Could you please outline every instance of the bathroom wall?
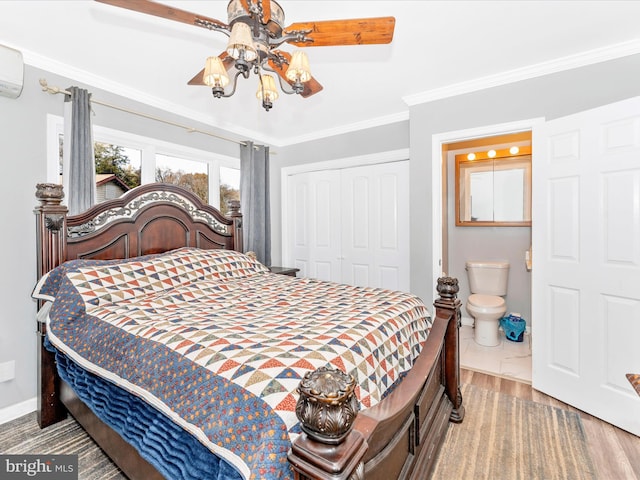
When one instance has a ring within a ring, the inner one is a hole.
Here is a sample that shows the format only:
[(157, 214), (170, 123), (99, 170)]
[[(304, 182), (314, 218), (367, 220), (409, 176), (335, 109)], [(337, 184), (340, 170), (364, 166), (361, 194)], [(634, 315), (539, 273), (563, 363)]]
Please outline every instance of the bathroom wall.
[[(507, 295), (505, 299), (507, 304), (507, 312), (516, 312), (521, 314), (527, 323), (527, 328), (531, 331), (531, 273), (526, 270), (525, 263), (525, 253), (531, 245), (531, 227), (460, 227), (455, 225), (455, 156), (460, 151), (449, 151), (447, 158), (447, 205), (448, 213), (447, 217), (448, 243), (448, 274), (459, 279), (460, 290), (458, 296), (464, 305), (470, 293), (465, 267), (466, 260), (509, 261), (510, 267)], [(472, 324), (473, 320), (464, 307), (462, 308), (463, 324)]]

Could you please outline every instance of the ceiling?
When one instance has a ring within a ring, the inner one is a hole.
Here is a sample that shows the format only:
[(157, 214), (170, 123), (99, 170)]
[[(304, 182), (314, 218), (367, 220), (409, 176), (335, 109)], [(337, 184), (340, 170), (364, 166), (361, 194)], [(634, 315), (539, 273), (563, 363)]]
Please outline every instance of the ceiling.
[[(392, 44), (306, 48), (313, 75), (325, 88), (311, 98), (281, 95), (270, 112), (264, 111), (255, 97), (256, 77), (240, 81), (235, 96), (216, 100), (208, 88), (186, 84), (204, 65), (205, 57), (223, 52), (227, 37), (216, 32), (91, 1), (0, 1), (0, 43), (21, 50), (27, 63), (92, 86), (123, 95), (206, 123), (214, 131), (223, 130), (235, 138), (248, 138), (278, 146), (408, 118), (409, 105), (498, 84), (640, 52), (640, 1), (385, 1), (379, 0), (336, 1), (280, 0), (288, 24), (304, 21), (385, 16), (396, 17), (395, 35)], [(166, 4), (225, 21), (227, 0), (203, 1), (162, 1)], [(289, 44), (282, 49), (294, 50)]]

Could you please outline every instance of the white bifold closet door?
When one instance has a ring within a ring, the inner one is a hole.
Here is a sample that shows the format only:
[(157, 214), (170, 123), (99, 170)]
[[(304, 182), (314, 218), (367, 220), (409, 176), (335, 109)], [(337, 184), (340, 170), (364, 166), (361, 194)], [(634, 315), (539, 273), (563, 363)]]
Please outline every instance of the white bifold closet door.
[(394, 162), (348, 168), (301, 173), (289, 176), (287, 182), (289, 204), (283, 207), (289, 221), (288, 238), (283, 239), (290, 247), (288, 257), (283, 259), (283, 263), (301, 268), (298, 276), (309, 277), (361, 286), (368, 286), (409, 291), (409, 166), (408, 161)]

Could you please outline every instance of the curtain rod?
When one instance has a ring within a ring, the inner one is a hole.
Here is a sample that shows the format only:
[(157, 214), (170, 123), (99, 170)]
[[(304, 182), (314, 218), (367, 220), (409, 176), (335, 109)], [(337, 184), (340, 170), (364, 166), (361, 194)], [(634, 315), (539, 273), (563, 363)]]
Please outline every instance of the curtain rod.
[[(185, 129), (190, 133), (198, 133), (214, 137), (223, 140), (246, 146), (246, 142), (235, 140), (209, 132), (167, 120), (151, 115), (129, 109), (91, 98), (91, 102), (110, 108), (118, 110), (135, 115), (150, 119), (173, 126)], [(39, 82), (42, 87), (42, 90), (51, 94), (60, 94), (71, 95), (71, 92), (57, 87), (50, 87), (45, 79), (40, 79)]]

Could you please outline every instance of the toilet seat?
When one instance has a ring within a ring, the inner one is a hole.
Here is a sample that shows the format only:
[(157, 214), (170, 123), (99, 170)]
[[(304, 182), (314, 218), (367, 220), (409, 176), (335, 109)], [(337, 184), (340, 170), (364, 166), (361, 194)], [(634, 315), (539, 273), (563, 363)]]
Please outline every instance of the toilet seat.
[(468, 297), (467, 304), (481, 313), (493, 313), (491, 312), (500, 313), (506, 311), (506, 303), (503, 297), (493, 295), (473, 294)]

